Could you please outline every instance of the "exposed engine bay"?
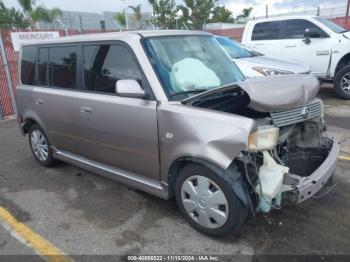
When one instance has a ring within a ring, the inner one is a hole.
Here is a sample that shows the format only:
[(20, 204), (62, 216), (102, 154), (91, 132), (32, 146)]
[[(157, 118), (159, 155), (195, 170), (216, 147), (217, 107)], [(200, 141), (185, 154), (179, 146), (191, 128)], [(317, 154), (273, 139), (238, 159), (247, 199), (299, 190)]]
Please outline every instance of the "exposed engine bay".
[[(266, 213), (275, 208), (280, 208), (281, 204), (286, 200), (299, 203), (313, 196), (330, 180), (335, 168), (335, 159), (339, 151), (339, 146), (333, 139), (328, 137), (325, 131), (325, 126), (323, 118), (323, 102), (312, 95), (305, 96), (293, 105), (289, 104), (284, 110), (279, 109), (274, 112), (265, 112), (272, 106), (258, 97), (252, 102), (251, 93), (250, 96), (245, 88), (237, 85), (230, 88), (224, 88), (217, 92), (209, 93), (188, 99), (184, 102), (193, 106), (212, 109), (254, 119), (256, 123), (256, 129), (249, 135), (248, 151), (242, 152), (238, 160), (252, 194), (256, 196), (257, 211)], [(316, 87), (309, 92), (314, 94)], [(283, 102), (277, 102), (280, 108)]]

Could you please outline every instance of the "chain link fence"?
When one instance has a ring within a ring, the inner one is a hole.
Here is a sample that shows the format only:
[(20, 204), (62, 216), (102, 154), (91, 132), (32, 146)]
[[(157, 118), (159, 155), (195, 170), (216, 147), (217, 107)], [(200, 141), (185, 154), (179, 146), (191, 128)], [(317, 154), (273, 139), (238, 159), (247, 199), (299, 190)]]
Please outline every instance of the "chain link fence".
[[(18, 67), (18, 52), (14, 51), (11, 39), (11, 30), (0, 30), (0, 33), (3, 39), (5, 51), (8, 63), (13, 88), (15, 89), (18, 83), (17, 73)], [(7, 82), (5, 69), (5, 65), (1, 56), (0, 57), (0, 118), (14, 114), (14, 110)], [(206, 30), (213, 34), (224, 36), (240, 41), (243, 34), (244, 28), (233, 28), (229, 29)], [(116, 30), (58, 30), (60, 35), (61, 36), (70, 35), (85, 34), (106, 32), (107, 31), (111, 32)], [(344, 17), (337, 17), (332, 19), (335, 23), (339, 24), (350, 31), (350, 19), (348, 20)], [(332, 10), (336, 10), (335, 8)]]

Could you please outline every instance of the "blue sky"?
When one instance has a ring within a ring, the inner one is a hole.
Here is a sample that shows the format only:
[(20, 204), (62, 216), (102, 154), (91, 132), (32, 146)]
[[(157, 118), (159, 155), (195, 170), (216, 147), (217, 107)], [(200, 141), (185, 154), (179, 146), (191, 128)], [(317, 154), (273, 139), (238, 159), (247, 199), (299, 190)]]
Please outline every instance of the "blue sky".
[[(252, 15), (255, 16), (263, 16), (265, 13), (265, 7), (267, 3), (271, 13), (281, 13), (293, 10), (296, 11), (307, 9), (315, 9), (319, 6), (324, 7), (331, 7), (346, 4), (347, 0), (218, 0), (220, 5), (224, 4), (236, 15), (240, 14), (243, 8), (252, 6), (254, 8)], [(63, 10), (95, 12), (112, 11), (119, 11), (128, 6), (140, 4), (143, 10), (147, 11), (152, 10), (147, 0), (123, 0), (125, 1), (119, 0), (38, 0), (37, 3), (48, 8), (57, 7)], [(19, 8), (17, 0), (3, 0), (6, 6), (12, 6)], [(180, 4), (182, 0), (175, 0)]]

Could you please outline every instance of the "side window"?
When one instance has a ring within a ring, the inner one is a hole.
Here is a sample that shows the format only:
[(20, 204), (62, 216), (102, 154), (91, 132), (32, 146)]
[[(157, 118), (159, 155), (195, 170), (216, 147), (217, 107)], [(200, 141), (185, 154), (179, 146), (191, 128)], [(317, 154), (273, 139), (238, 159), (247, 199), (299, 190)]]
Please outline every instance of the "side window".
[(283, 39), (300, 39), (304, 38), (304, 34), (306, 29), (314, 29), (318, 30), (322, 34), (324, 33), (322, 29), (321, 29), (316, 25), (309, 21), (302, 19), (294, 19), (292, 20), (287, 20), (286, 22)]
[(270, 22), (267, 22), (259, 23), (254, 26), (252, 34), (252, 39), (250, 40), (275, 40), (280, 38), (279, 34), (280, 30), (280, 27), (282, 23), (279, 21), (274, 21)]
[(33, 46), (26, 46), (22, 48), (21, 67), (21, 80), (22, 84), (27, 85), (34, 85), (35, 83), (35, 72), (37, 53), (37, 47)]
[(115, 85), (118, 80), (125, 79), (132, 79), (138, 81), (141, 85), (141, 73), (129, 50), (125, 47), (117, 44), (111, 45), (91, 45), (83, 47), (84, 80), (85, 84), (85, 89), (88, 90), (106, 93), (115, 93)]
[(55, 87), (60, 87), (65, 88), (76, 89), (77, 87), (76, 78), (77, 80), (77, 48), (73, 46), (66, 46), (64, 47), (53, 47), (49, 48), (49, 85)]
[(48, 64), (48, 54), (49, 56), (48, 48), (39, 48), (38, 55), (38, 75), (37, 84), (40, 85), (47, 85)]

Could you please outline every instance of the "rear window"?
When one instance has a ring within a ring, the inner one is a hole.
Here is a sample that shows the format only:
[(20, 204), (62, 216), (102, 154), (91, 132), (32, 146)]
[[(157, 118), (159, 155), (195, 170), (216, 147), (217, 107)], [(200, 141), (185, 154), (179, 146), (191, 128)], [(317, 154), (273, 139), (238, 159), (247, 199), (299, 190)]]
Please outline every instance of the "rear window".
[(34, 46), (26, 46), (22, 48), (21, 69), (21, 80), (23, 85), (35, 85), (55, 87), (74, 89), (77, 89), (77, 46), (54, 46), (50, 47)]
[(281, 22), (279, 21), (273, 21), (269, 22), (265, 22), (256, 24), (254, 27), (251, 40), (275, 40), (280, 38), (280, 28)]
[(21, 80), (22, 84), (27, 85), (34, 85), (35, 83), (35, 71), (37, 52), (37, 48), (34, 46), (26, 46), (22, 48), (21, 67)]
[(77, 85), (77, 48), (74, 46), (69, 46), (65, 47), (49, 47), (49, 85), (55, 87), (60, 87), (65, 88), (76, 89)]

